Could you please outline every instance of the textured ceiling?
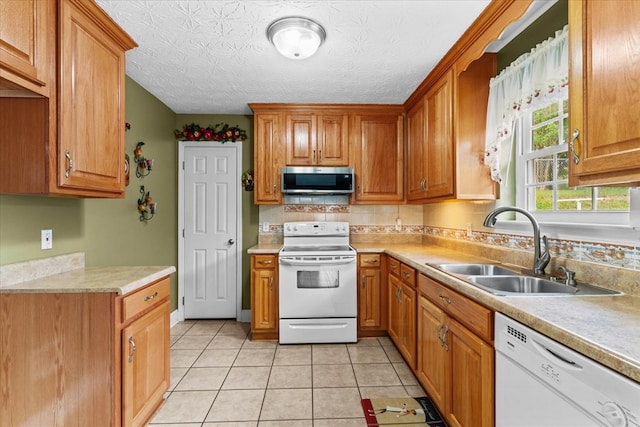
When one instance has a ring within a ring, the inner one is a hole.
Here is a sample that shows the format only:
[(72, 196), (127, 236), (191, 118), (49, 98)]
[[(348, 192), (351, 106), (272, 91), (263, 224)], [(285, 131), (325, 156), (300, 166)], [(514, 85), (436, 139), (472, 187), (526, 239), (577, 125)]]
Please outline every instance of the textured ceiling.
[[(251, 114), (248, 103), (284, 102), (289, 103), (403, 103), (437, 63), (488, 4), (488, 0), (395, 0), (378, 1), (358, 0), (344, 1), (208, 0), (175, 1), (161, 0), (97, 0), (98, 4), (137, 41), (139, 47), (127, 53), (127, 74), (177, 113), (228, 114)], [(285, 16), (306, 16), (318, 22), (327, 30), (327, 39), (315, 56), (305, 60), (293, 60), (281, 57), (266, 38), (266, 29), (271, 22)]]

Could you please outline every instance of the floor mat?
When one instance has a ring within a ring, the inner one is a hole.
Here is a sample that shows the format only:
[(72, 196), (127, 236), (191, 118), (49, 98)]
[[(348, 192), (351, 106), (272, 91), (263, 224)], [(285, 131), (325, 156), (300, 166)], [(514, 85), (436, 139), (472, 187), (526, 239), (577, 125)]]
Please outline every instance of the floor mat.
[(415, 398), (407, 397), (402, 397), (398, 398), (384, 398), (362, 399), (361, 402), (368, 427), (391, 426), (395, 425), (405, 427), (445, 427), (447, 426), (442, 417), (434, 405), (428, 397), (419, 397)]

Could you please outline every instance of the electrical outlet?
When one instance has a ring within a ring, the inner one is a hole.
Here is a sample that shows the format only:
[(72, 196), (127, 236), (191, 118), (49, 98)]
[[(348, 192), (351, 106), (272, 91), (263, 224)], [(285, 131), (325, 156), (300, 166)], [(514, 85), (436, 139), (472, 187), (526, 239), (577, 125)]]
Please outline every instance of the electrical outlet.
[(52, 230), (50, 229), (44, 229), (42, 230), (41, 231), (41, 249), (43, 250), (52, 249)]
[(467, 223), (466, 234), (467, 237), (472, 237), (473, 235), (472, 223)]
[(395, 227), (396, 231), (401, 231), (402, 227), (402, 221), (400, 217), (397, 217), (395, 221)]
[(269, 232), (270, 226), (269, 222), (263, 222), (262, 225), (262, 231), (265, 233)]

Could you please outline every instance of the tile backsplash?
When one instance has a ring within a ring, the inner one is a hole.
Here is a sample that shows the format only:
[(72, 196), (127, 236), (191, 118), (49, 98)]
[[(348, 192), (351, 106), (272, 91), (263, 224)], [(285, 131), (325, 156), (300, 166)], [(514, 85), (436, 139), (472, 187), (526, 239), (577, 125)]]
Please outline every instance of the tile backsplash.
[[(348, 205), (348, 196), (322, 196), (318, 197), (300, 196), (285, 196), (285, 204), (274, 206), (260, 206), (260, 223), (269, 222), (269, 231), (260, 230), (259, 243), (282, 243), (282, 223), (293, 221), (345, 221), (350, 223), (351, 241), (355, 243), (421, 243), (425, 237), (433, 237), (449, 239), (456, 241), (494, 246), (498, 248), (520, 250), (527, 258), (533, 249), (533, 240), (531, 236), (480, 231), (475, 230), (469, 235), (466, 229), (423, 225), (423, 205)], [(578, 240), (549, 238), (549, 243), (552, 257), (560, 257), (570, 260), (626, 269), (640, 271), (640, 245), (611, 244), (582, 239)]]

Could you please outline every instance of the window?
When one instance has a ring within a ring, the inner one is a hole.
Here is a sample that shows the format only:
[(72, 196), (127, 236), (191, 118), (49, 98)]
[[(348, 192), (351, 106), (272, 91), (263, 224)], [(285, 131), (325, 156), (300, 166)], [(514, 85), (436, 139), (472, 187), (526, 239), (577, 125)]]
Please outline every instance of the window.
[[(556, 101), (552, 101), (547, 105), (524, 113), (519, 120), (516, 130), (517, 149), (516, 168), (516, 195), (517, 205), (538, 215), (542, 214), (560, 221), (564, 218), (576, 222), (578, 212), (605, 213), (628, 212), (630, 204), (629, 189), (622, 187), (612, 187), (592, 188), (588, 187), (572, 188), (568, 186), (569, 165), (568, 146), (569, 131), (568, 126), (568, 100), (566, 98)], [(617, 221), (609, 216), (609, 224)], [(601, 214), (599, 222), (604, 218)]]

